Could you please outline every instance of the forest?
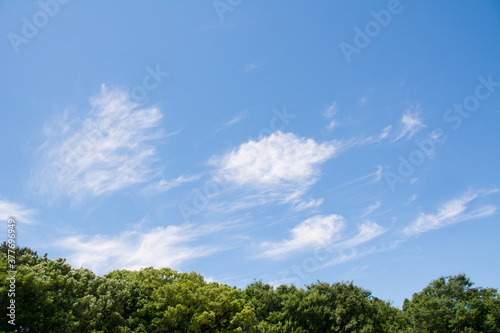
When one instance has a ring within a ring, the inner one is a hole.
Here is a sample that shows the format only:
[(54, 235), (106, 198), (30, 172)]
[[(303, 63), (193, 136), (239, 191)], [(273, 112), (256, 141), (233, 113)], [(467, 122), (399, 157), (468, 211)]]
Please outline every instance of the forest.
[(261, 281), (255, 281), (242, 290), (225, 284), (206, 281), (203, 276), (194, 272), (184, 274), (168, 268), (155, 269), (151, 267), (138, 271), (116, 270), (101, 277), (84, 268), (74, 268), (63, 258), (52, 260), (28, 248), (11, 248), (11, 258), (8, 254), (10, 247), (5, 242), (1, 245), (0, 302), (4, 312), (0, 332), (242, 332), (478, 332), (500, 332), (500, 296), (497, 289), (478, 287), (464, 274), (442, 277), (432, 281), (421, 291), (414, 293), (410, 299), (405, 299), (402, 310), (350, 282), (317, 282), (304, 287), (284, 285), (274, 287)]

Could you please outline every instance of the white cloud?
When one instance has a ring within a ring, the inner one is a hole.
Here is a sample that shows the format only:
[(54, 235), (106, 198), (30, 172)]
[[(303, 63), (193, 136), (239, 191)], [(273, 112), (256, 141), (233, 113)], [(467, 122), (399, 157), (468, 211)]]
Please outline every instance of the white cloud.
[(363, 218), (369, 215), (375, 211), (375, 210), (379, 208), (381, 204), (380, 201), (378, 201), (372, 205), (368, 206), (365, 211), (360, 217), (361, 218)]
[(367, 102), (367, 98), (365, 97), (361, 97), (358, 101), (359, 106), (365, 106)]
[(204, 281), (207, 283), (209, 283), (216, 282), (214, 277), (212, 276), (208, 276), (210, 277), (204, 277)]
[(335, 127), (339, 125), (339, 122), (333, 119), (333, 117), (337, 114), (338, 110), (337, 104), (335, 100), (323, 113), (323, 115), (329, 122), (327, 126), (326, 127), (327, 131), (332, 131)]
[(332, 131), (334, 127), (335, 127), (339, 124), (334, 120), (331, 120), (327, 126), (327, 130), (330, 131)]
[(342, 184), (335, 187), (330, 190), (331, 191), (337, 190), (343, 187), (352, 185), (353, 184), (369, 179), (369, 180), (362, 183), (362, 185), (365, 185), (370, 184), (376, 182), (380, 180), (382, 176), (383, 167), (381, 165), (377, 165), (377, 171), (374, 172), (363, 176), (361, 176), (355, 179)]
[(243, 110), (245, 111), (240, 112), (237, 116), (224, 124), (225, 127), (227, 127), (235, 124), (248, 117), (248, 110)]
[(338, 151), (343, 149), (342, 144), (329, 142), (320, 144), (311, 139), (301, 138), (292, 133), (283, 133), (278, 131), (268, 136), (262, 136), (256, 141), (251, 140), (228, 153), (222, 156), (213, 156), (209, 163), (216, 167), (214, 178), (219, 183), (228, 184), (229, 191), (238, 192), (230, 197), (233, 199), (222, 204), (214, 204), (213, 208), (218, 210), (239, 209), (273, 202), (290, 203), (295, 205), (297, 210), (316, 207), (322, 203), (321, 199), (304, 201), (302, 197), (313, 184), (319, 179), (321, 174), (320, 167), (322, 163), (336, 155)]
[(360, 251), (356, 249), (349, 249), (348, 253), (342, 252), (335, 253), (328, 261), (319, 267), (320, 269), (326, 267), (339, 265), (343, 263), (355, 260), (375, 253), (381, 251), (381, 250), (376, 247), (371, 247)]
[(36, 222), (33, 217), (36, 213), (36, 210), (32, 209), (28, 209), (18, 204), (8, 201), (4, 199), (0, 199), (0, 220), (5, 221), (9, 218), (14, 218), (18, 222), (28, 224), (32, 224)]
[(384, 128), (379, 136), (379, 141), (387, 137), (388, 136), (390, 131), (392, 127), (392, 125), (389, 125)]
[(403, 115), (400, 121), (401, 128), (400, 132), (394, 141), (394, 142), (406, 136), (411, 139), (415, 133), (416, 133), (426, 126), (423, 124), (420, 113), (420, 106), (418, 103), (416, 106), (406, 111)]
[(362, 224), (358, 227), (358, 234), (355, 236), (332, 246), (332, 248), (343, 249), (349, 249), (369, 241), (374, 238), (384, 233), (387, 230), (374, 222), (369, 221)]
[(345, 221), (340, 215), (334, 215), (324, 216), (318, 215), (306, 220), (295, 227), (290, 231), (291, 235), (290, 239), (275, 243), (263, 243), (262, 247), (266, 249), (262, 254), (262, 256), (278, 259), (293, 251), (304, 249), (308, 249), (316, 247), (338, 240), (340, 237), (340, 232), (345, 228)]
[(318, 199), (311, 199), (308, 201), (301, 201), (295, 205), (294, 210), (297, 211), (305, 210), (305, 209), (318, 207), (323, 203), (324, 199), (322, 198)]
[(99, 235), (89, 238), (78, 236), (67, 237), (56, 244), (71, 251), (69, 261), (77, 267), (85, 267), (101, 274), (116, 269), (138, 270), (142, 268), (152, 266), (157, 268), (166, 267), (177, 267), (189, 260), (207, 256), (224, 249), (219, 246), (197, 245), (190, 245), (190, 243), (196, 241), (202, 236), (221, 230), (221, 226), (207, 226), (203, 227), (191, 225), (158, 227), (146, 232), (139, 231), (145, 227), (136, 228), (132, 231), (126, 231), (114, 237)]
[(326, 119), (330, 119), (333, 118), (336, 114), (338, 110), (337, 104), (335, 100), (324, 112), (323, 114)]
[(197, 175), (187, 176), (181, 175), (174, 179), (168, 179), (162, 178), (160, 181), (152, 183), (145, 187), (142, 192), (145, 194), (155, 194), (159, 193), (166, 192), (185, 183), (191, 182), (200, 179), (201, 173)]
[(470, 207), (470, 203), (480, 197), (486, 196), (499, 190), (496, 189), (491, 191), (481, 190), (474, 192), (470, 190), (460, 197), (446, 202), (438, 208), (437, 214), (430, 214), (420, 213), (416, 220), (404, 229), (403, 232), (408, 235), (417, 235), (421, 233), (440, 228), (464, 221), (477, 218), (490, 216), (496, 213), (497, 207), (490, 205), (484, 205), (472, 208)]
[(390, 131), (392, 127), (392, 125), (388, 125), (390, 126), (386, 126), (379, 135), (373, 136), (369, 136), (366, 138), (360, 140), (359, 143), (360, 144), (367, 144), (378, 143), (380, 142), (387, 137), (388, 137)]
[(245, 65), (244, 70), (245, 73), (250, 72), (261, 67), (261, 65), (255, 62), (253, 62), (253, 63)]
[(359, 246), (370, 241), (388, 231), (374, 222), (368, 221), (358, 226), (358, 232), (356, 235), (341, 242), (334, 243), (326, 247), (325, 246), (325, 251), (330, 254), (329, 258), (325, 259), (325, 263), (321, 265), (321, 268), (336, 265), (372, 254), (378, 251), (376, 246), (366, 249), (358, 249)]
[(248, 109), (239, 113), (237, 116), (230, 120), (224, 123), (218, 128), (215, 130), (214, 134), (216, 134), (222, 130), (226, 128), (236, 124), (247, 118), (248, 118), (249, 114)]
[(91, 108), (86, 118), (80, 121), (68, 121), (67, 116), (60, 120), (56, 129), (52, 124), (46, 128), (47, 141), (38, 149), (41, 155), (41, 164), (34, 172), (34, 182), (40, 193), (53, 196), (66, 195), (78, 202), (90, 196), (98, 196), (118, 190), (131, 185), (141, 183), (149, 179), (151, 175), (150, 165), (155, 159), (156, 150), (151, 141), (163, 137), (157, 128), (162, 117), (160, 110), (154, 107), (142, 107), (131, 100), (127, 92), (119, 90), (109, 90), (103, 85), (100, 95), (90, 98)]
[(217, 166), (219, 174), (226, 180), (239, 185), (271, 185), (296, 184), (309, 184), (315, 182), (320, 174), (319, 165), (334, 156), (337, 149), (332, 143), (325, 143), (319, 144), (311, 139), (301, 138), (292, 133), (283, 133), (278, 131), (268, 136), (261, 136), (258, 141), (250, 140), (231, 152), (221, 157), (213, 157), (210, 162)]
[[(386, 230), (374, 222), (368, 221), (360, 225), (356, 235), (346, 237), (342, 234), (346, 226), (346, 221), (342, 216), (336, 215), (329, 215), (327, 216), (318, 215), (306, 220), (295, 227), (290, 232), (290, 238), (279, 242), (266, 242), (261, 244), (263, 251), (259, 256), (272, 258), (276, 260), (281, 259), (292, 252), (300, 250), (306, 250), (322, 248), (331, 254), (332, 258), (337, 258), (342, 255), (342, 251), (347, 250), (352, 250), (356, 247), (384, 233)], [(331, 265), (329, 262), (324, 265)]]

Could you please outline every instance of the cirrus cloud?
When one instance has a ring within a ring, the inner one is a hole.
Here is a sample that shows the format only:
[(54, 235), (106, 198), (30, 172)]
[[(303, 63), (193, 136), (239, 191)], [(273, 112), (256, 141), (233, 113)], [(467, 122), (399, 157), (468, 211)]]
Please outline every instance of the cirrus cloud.
[(437, 213), (431, 214), (420, 213), (416, 220), (408, 226), (404, 228), (403, 233), (407, 235), (417, 235), (425, 232), (444, 227), (460, 222), (472, 219), (490, 216), (496, 213), (497, 207), (489, 204), (486, 204), (474, 207), (470, 207), (472, 202), (481, 197), (487, 196), (492, 193), (498, 192), (498, 188), (491, 190), (482, 190), (474, 191), (470, 190), (460, 197), (447, 201), (439, 207)]
[(0, 198), (0, 219), (5, 221), (9, 218), (14, 218), (17, 222), (21, 222), (27, 224), (31, 224), (35, 223), (33, 216), (36, 214), (36, 210), (32, 209), (25, 208), (25, 207), (19, 204)]
[(39, 194), (54, 197), (65, 195), (69, 197), (75, 202), (79, 202), (88, 197), (94, 197), (113, 192), (131, 185), (141, 183), (149, 179), (151, 175), (150, 165), (155, 159), (156, 150), (151, 141), (161, 138), (162, 134), (158, 128), (162, 115), (159, 109), (154, 107), (143, 107), (131, 100), (127, 92), (119, 89), (109, 90), (103, 85), (100, 94), (90, 99), (90, 109), (84, 119), (70, 120), (67, 114), (55, 123), (45, 127), (46, 141), (39, 149), (40, 162), (33, 173), (33, 183)]
[(420, 104), (415, 105), (417, 106), (411, 108), (405, 112), (400, 120), (400, 132), (397, 137), (393, 141), (393, 142), (397, 141), (406, 136), (411, 139), (414, 135), (414, 134), (421, 130), (422, 128), (426, 127), (421, 119)]

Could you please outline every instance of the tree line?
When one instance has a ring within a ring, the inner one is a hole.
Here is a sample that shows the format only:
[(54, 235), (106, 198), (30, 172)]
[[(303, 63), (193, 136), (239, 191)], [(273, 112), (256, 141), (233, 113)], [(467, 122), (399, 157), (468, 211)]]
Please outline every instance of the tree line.
[(62, 258), (51, 260), (28, 248), (15, 248), (15, 324), (8, 315), (11, 298), (7, 251), (8, 245), (4, 242), (0, 247), (0, 304), (3, 311), (0, 332), (174, 332), (367, 332), (500, 332), (500, 295), (497, 289), (477, 287), (463, 274), (438, 278), (404, 302), (403, 308), (399, 309), (350, 282), (327, 283), (318, 281), (301, 289), (294, 286), (282, 285), (275, 288), (261, 281), (255, 281), (242, 290), (215, 282), (208, 282), (198, 273), (181, 273), (168, 268), (155, 269), (151, 267), (138, 271), (116, 270), (100, 277), (87, 268), (73, 268)]

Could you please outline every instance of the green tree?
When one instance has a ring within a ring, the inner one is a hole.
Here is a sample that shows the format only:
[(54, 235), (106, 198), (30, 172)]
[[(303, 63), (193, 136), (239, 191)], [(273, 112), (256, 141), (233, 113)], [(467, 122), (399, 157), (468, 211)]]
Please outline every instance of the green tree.
[(442, 277), (433, 281), (420, 292), (414, 294), (411, 301), (405, 299), (403, 310), (409, 319), (414, 332), (435, 332), (439, 333), (472, 332), (500, 332), (500, 296), (497, 290), (492, 288), (475, 288), (473, 283), (463, 274), (453, 276)]
[[(244, 297), (248, 304), (254, 308), (255, 315), (258, 321), (264, 324), (271, 318), (276, 316), (276, 314), (282, 311), (283, 305), (282, 298), (274, 289), (271, 285), (265, 284), (261, 281), (255, 281), (255, 282), (247, 286), (244, 291)], [(262, 329), (264, 331), (270, 331), (269, 325), (265, 325)]]
[(382, 332), (388, 333), (392, 333), (409, 332), (409, 322), (406, 316), (400, 309), (393, 307), (391, 303), (374, 297), (371, 301), (376, 309), (376, 316), (381, 326)]
[[(60, 282), (71, 268), (63, 259), (52, 261), (47, 259), (45, 255), (42, 259), (34, 252), (26, 248), (20, 249), (16, 247), (15, 252), (16, 264), (15, 289), (16, 320), (14, 329), (21, 332), (25, 331), (50, 332), (66, 330), (68, 325), (71, 321), (71, 315), (63, 305), (66, 301), (67, 297), (61, 297), (60, 290)], [(9, 288), (6, 278), (7, 265), (6, 245), (4, 242), (0, 258), (2, 268), (0, 276), (0, 305), (4, 309), (10, 300), (7, 292)], [(1, 328), (8, 331), (14, 327), (3, 320)]]
[(340, 283), (332, 284), (321, 282), (307, 286), (307, 290), (298, 289), (294, 286), (280, 286), (273, 292), (269, 286), (258, 282), (249, 286), (245, 292), (249, 301), (254, 305), (258, 317), (260, 321), (259, 328), (266, 332), (399, 332), (405, 325), (404, 319), (398, 309), (392, 307), (387, 303), (371, 297), (371, 293), (350, 283)]
[(379, 323), (376, 316), (376, 310), (370, 301), (371, 292), (354, 286), (352, 282), (348, 283), (336, 283), (331, 285), (325, 282), (317, 282), (319, 283), (307, 286), (307, 295), (298, 310), (301, 315), (301, 320), (296, 324), (311, 332), (368, 332), (381, 331)]
[(201, 275), (194, 273), (181, 273), (168, 269), (154, 269), (150, 267), (137, 272), (131, 272), (123, 270), (112, 272), (105, 277), (129, 281), (134, 285), (138, 293), (137, 311), (131, 316), (136, 318), (129, 321), (137, 331), (154, 332), (241, 332), (254, 331), (257, 320), (254, 313), (254, 308), (246, 302), (241, 291), (229, 286), (216, 283), (206, 283)]
[[(6, 320), (1, 321), (0, 332), (66, 332), (70, 333), (123, 332), (135, 333), (166, 332), (287, 332), (295, 333), (316, 332), (438, 332), (473, 332), (500, 333), (500, 296), (497, 290), (492, 288), (475, 288), (469, 278), (464, 275), (443, 277), (433, 281), (423, 291), (414, 294), (411, 301), (405, 300), (403, 311), (393, 307), (389, 303), (372, 296), (371, 292), (349, 283), (342, 282), (333, 284), (318, 282), (307, 286), (305, 290), (293, 286), (282, 285), (276, 288), (258, 281), (251, 284), (243, 291), (227, 285), (214, 282), (208, 283), (197, 273), (181, 273), (167, 268), (155, 269), (151, 267), (136, 271), (118, 270), (101, 277), (84, 268), (74, 269), (63, 259), (49, 260), (46, 254), (42, 257), (28, 248), (15, 248), (15, 274), (16, 326), (9, 325)], [(0, 248), (0, 306), (5, 309), (10, 303), (9, 291), (7, 245), (3, 243)]]

